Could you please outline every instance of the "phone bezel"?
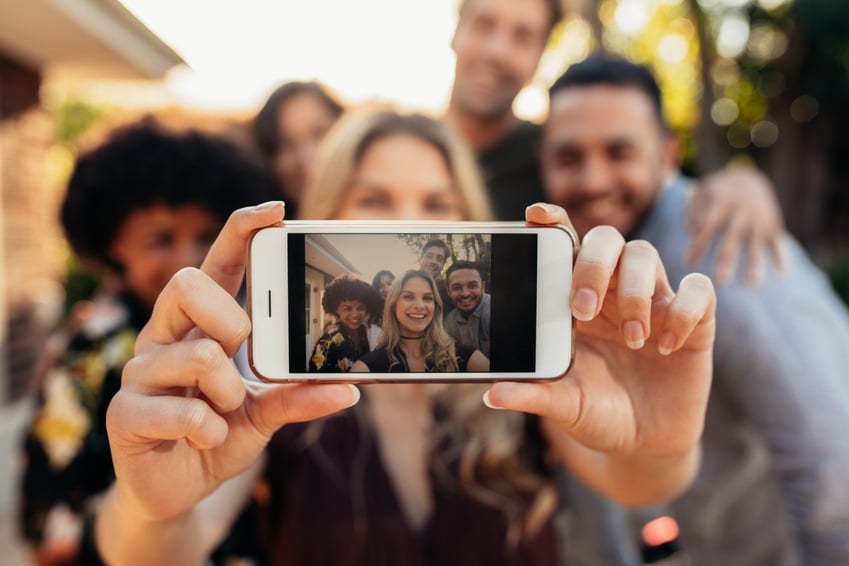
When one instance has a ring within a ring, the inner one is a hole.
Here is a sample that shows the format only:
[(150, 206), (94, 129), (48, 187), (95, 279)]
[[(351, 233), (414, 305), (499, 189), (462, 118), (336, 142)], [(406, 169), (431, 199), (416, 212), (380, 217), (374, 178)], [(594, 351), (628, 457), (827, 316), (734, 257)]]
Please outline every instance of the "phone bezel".
[[(578, 238), (572, 230), (562, 225), (536, 225), (519, 222), (420, 222), (398, 221), (289, 221), (280, 226), (265, 228), (254, 233), (250, 240), (247, 265), (247, 307), (253, 329), (248, 340), (248, 360), (252, 371), (262, 380), (272, 383), (305, 382), (350, 382), (355, 383), (444, 382), (545, 381), (559, 379), (570, 369), (574, 359), (575, 320), (569, 305), (572, 269), (578, 246)], [(537, 300), (536, 324), (536, 371), (530, 372), (393, 373), (288, 373), (288, 361), (280, 352), (282, 346), (289, 347), (289, 309), (281, 309), (280, 297), (288, 297), (288, 280), (285, 267), (288, 263), (288, 251), (284, 235), (289, 233), (322, 234), (356, 233), (371, 234), (414, 233), (527, 233), (528, 229), (538, 233), (537, 297), (546, 296), (546, 301)], [(564, 348), (564, 337), (568, 346)]]

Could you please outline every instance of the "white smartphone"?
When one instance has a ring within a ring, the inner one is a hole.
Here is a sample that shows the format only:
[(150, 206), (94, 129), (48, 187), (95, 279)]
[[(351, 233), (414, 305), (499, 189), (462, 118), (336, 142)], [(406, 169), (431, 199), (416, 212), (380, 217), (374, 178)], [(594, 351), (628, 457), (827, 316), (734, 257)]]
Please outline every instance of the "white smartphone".
[[(284, 226), (259, 230), (250, 241), (248, 264), (248, 308), (253, 326), (247, 350), (252, 370), (263, 380), (274, 382), (308, 381), (377, 382), (463, 382), (509, 380), (547, 380), (560, 378), (572, 365), (575, 327), (569, 304), (572, 269), (578, 238), (563, 226), (529, 226), (519, 222), (287, 221)], [(433, 361), (417, 365), (415, 348), (439, 342), (434, 335), (452, 340), (457, 364), (437, 366)], [(420, 304), (430, 304), (411, 314), (405, 308), (418, 309)]]

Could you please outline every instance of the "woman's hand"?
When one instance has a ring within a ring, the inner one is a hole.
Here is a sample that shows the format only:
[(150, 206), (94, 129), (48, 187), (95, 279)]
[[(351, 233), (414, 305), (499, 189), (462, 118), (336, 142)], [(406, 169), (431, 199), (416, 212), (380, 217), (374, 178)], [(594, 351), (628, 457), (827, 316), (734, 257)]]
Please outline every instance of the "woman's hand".
[[(682, 280), (676, 293), (671, 287), (656, 250), (646, 241), (627, 242), (611, 227), (597, 227), (586, 234), (574, 266), (571, 299), (573, 313), (577, 319), (574, 367), (560, 380), (543, 383), (495, 383), (486, 396), (487, 403), (494, 407), (523, 411), (547, 417), (549, 429), (567, 433), (551, 442), (575, 472), (606, 493), (629, 499), (607, 480), (618, 481), (620, 476), (601, 477), (619, 464), (633, 475), (635, 463), (653, 462), (682, 467), (681, 474), (691, 474), (701, 432), (712, 373), (712, 350), (715, 328), (715, 293), (708, 277), (693, 273)], [(536, 224), (570, 224), (566, 213), (560, 207), (538, 204), (528, 208), (527, 220)], [(670, 472), (673, 492), (690, 478)], [(650, 483), (655, 468), (642, 466)], [(651, 488), (660, 496), (665, 496), (666, 485)], [(640, 487), (639, 481), (627, 488)]]
[(135, 357), (125, 366), (121, 388), (108, 409), (107, 424), (117, 480), (117, 498), (143, 520), (160, 521), (175, 517), (189, 510), (229, 478), (249, 468), (255, 462), (273, 433), (285, 423), (313, 419), (348, 407), (359, 399), (356, 389), (346, 385), (266, 385), (244, 382), (230, 358), (251, 331), (248, 316), (233, 298), (244, 277), (246, 252), (250, 235), (259, 228), (279, 223), (285, 211), (281, 202), (236, 211), (227, 222), (200, 269), (183, 269), (172, 278), (157, 300), (151, 318), (138, 337)]
[(725, 285), (733, 280), (740, 255), (744, 253), (746, 257), (745, 283), (756, 286), (764, 281), (767, 262), (771, 261), (777, 272), (783, 272), (787, 266), (780, 243), (784, 230), (783, 216), (769, 180), (763, 173), (754, 167), (741, 165), (730, 165), (701, 179), (688, 205), (688, 215), (692, 226), (693, 238), (686, 253), (686, 261), (695, 266), (702, 258), (713, 240), (718, 240), (718, 244), (714, 270), (718, 282)]

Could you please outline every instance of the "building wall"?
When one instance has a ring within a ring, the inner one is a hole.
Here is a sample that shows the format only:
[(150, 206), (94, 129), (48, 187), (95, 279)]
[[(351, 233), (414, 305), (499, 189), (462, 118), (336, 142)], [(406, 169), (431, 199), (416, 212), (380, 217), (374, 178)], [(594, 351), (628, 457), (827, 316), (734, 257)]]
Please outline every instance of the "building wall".
[(0, 53), (0, 281), (0, 340), (3, 344), (5, 373), (0, 391), (0, 401), (15, 399), (23, 394), (31, 377), (35, 360), (42, 345), (50, 312), (55, 303), (63, 248), (57, 221), (59, 190), (51, 180), (48, 155), (54, 142), (54, 129), (48, 113), (39, 103), (40, 75), (36, 72)]

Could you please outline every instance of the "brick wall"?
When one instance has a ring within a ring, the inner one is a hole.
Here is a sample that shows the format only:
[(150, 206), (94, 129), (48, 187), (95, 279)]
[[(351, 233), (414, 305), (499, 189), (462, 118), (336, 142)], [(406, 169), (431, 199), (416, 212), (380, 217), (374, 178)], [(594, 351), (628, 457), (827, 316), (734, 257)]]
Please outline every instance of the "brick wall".
[(39, 104), (40, 77), (37, 72), (0, 55), (0, 233), (0, 277), (3, 281), (0, 291), (0, 338), (4, 344), (5, 374), (0, 400), (16, 399), (25, 389), (45, 333), (44, 303), (55, 300), (57, 286), (64, 250), (57, 222), (57, 209), (60, 190), (52, 180), (48, 167), (48, 154), (54, 140), (54, 129), (49, 115)]

